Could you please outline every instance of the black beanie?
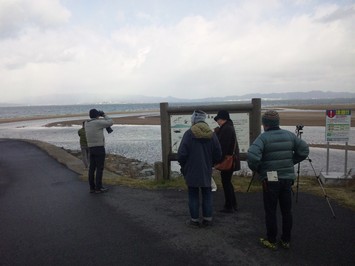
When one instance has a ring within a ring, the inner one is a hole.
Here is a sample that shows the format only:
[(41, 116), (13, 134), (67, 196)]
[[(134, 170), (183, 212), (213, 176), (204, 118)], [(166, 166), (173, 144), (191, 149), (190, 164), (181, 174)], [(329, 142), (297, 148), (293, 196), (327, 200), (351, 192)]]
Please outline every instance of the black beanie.
[(91, 109), (89, 112), (90, 119), (91, 118), (97, 118), (99, 115), (99, 111), (95, 109)]
[(229, 112), (225, 110), (220, 110), (217, 115), (217, 116), (214, 117), (214, 120), (217, 121), (218, 119), (227, 120), (231, 120), (230, 117)]

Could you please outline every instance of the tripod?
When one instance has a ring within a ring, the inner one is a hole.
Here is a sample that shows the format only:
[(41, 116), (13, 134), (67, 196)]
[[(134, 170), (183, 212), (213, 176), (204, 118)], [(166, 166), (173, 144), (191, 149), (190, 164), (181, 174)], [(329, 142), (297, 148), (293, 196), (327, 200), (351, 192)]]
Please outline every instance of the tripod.
[[(310, 164), (312, 169), (313, 169), (314, 175), (316, 178), (323, 192), (323, 194), (328, 204), (333, 216), (333, 218), (336, 218), (335, 214), (331, 205), (329, 199), (328, 195), (326, 193), (319, 175), (317, 175), (314, 167), (312, 163), (312, 161), (309, 157), (309, 156), (305, 159), (308, 160)], [(298, 201), (299, 181), (300, 177), (300, 163), (298, 163), (297, 170), (297, 176), (296, 195), (296, 204)], [(298, 138), (299, 136), (300, 140), (302, 138), (303, 130), (304, 125), (297, 125), (296, 128), (295, 132)]]

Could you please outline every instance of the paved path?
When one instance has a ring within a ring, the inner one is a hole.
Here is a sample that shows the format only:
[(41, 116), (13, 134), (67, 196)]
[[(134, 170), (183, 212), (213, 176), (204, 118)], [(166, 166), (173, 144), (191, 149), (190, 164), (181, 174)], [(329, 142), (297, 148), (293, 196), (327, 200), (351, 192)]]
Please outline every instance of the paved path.
[[(352, 265), (355, 260), (355, 240), (354, 229), (355, 213), (339, 206), (335, 202), (331, 202), (337, 218), (333, 219), (325, 199), (306, 194), (300, 193), (298, 203), (294, 205), (294, 225), (292, 246), (291, 250), (280, 250), (273, 252), (260, 247), (257, 242), (259, 237), (264, 235), (263, 209), (260, 193), (237, 193), (240, 209), (238, 214), (226, 215), (215, 212), (215, 227), (208, 229), (193, 229), (185, 227), (184, 222), (188, 217), (187, 206), (187, 196), (185, 191), (167, 190), (150, 191), (123, 187), (111, 187), (108, 193), (96, 195), (88, 194), (88, 184), (79, 180), (77, 174), (69, 170), (32, 144), (13, 140), (0, 140), (0, 265)], [(218, 210), (223, 201), (223, 194), (219, 189), (215, 194), (214, 208)]]

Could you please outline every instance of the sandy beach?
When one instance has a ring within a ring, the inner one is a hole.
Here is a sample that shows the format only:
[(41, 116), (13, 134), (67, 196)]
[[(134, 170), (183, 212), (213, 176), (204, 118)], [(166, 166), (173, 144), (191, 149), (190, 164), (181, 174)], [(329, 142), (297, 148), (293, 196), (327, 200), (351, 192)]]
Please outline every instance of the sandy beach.
[[(326, 121), (325, 110), (330, 109), (348, 109), (352, 110), (351, 127), (355, 127), (355, 104), (341, 104), (343, 105), (336, 104), (328, 106), (329, 105), (318, 105), (288, 106), (280, 106), (272, 108), (279, 112), (280, 116), (281, 126), (294, 126), (298, 125), (311, 126), (325, 126)], [(57, 126), (62, 126), (81, 125), (83, 120), (77, 120), (76, 118), (80, 116), (85, 116), (88, 114), (72, 114), (64, 116), (63, 115), (53, 116), (43, 116), (16, 118), (4, 119), (0, 118), (0, 123), (4, 123), (24, 121), (43, 119), (52, 119), (65, 118), (65, 120), (47, 124), (48, 127)], [(126, 124), (135, 125), (160, 125), (160, 116), (144, 115), (140, 112), (139, 116), (134, 113), (107, 113), (113, 116), (119, 114), (126, 115), (123, 117), (114, 117), (114, 123), (117, 124), (128, 125)], [(150, 112), (159, 112), (159, 110), (146, 111), (147, 115)], [(262, 113), (266, 110), (270, 108), (263, 108)], [(74, 119), (67, 119), (71, 117)]]
[[(330, 109), (348, 109), (352, 110), (353, 115), (351, 121), (351, 126), (355, 128), (355, 104), (340, 105), (327, 106), (323, 105), (295, 106), (289, 106), (285, 107), (281, 106), (272, 108), (278, 111), (280, 116), (281, 126), (294, 126), (298, 125), (311, 126), (325, 126), (326, 123), (325, 110)], [(114, 118), (114, 124), (148, 125), (160, 125), (160, 116), (148, 116), (136, 115), (132, 114), (131, 116)], [(60, 126), (81, 125), (82, 120), (72, 120), (70, 121), (63, 121), (49, 124), (46, 126)], [(263, 109), (262, 112), (263, 112), (267, 109)]]
[[(312, 111), (308, 112), (302, 111), (281, 111), (279, 112), (280, 116), (281, 126), (294, 126), (298, 125), (311, 126), (325, 126), (325, 115), (324, 111)], [(149, 116), (135, 115), (131, 115), (126, 117), (119, 117), (113, 118), (114, 124), (133, 125), (160, 125), (160, 116)], [(81, 125), (84, 120), (77, 120), (73, 119), (74, 120), (65, 120), (47, 124), (46, 126), (50, 127), (57, 126), (62, 126)], [(0, 123), (4, 123), (24, 121), (41, 119), (54, 118), (62, 118), (59, 116), (55, 117), (35, 117), (27, 118), (5, 119), (0, 119)], [(355, 116), (352, 116), (351, 126), (355, 128)], [(67, 119), (68, 116), (64, 117)], [(79, 114), (79, 116), (84, 114)]]

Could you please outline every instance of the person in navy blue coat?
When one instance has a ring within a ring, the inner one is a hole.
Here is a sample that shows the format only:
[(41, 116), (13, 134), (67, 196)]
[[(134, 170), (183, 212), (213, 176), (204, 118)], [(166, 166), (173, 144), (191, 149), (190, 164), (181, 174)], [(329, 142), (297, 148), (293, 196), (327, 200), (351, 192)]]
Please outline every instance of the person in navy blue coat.
[[(184, 133), (183, 137), (178, 150), (178, 160), (188, 188), (189, 207), (191, 219), (186, 222), (189, 225), (197, 227), (201, 225), (207, 226), (212, 224), (212, 196), (211, 183), (212, 169), (213, 165), (221, 160), (222, 154), (220, 144), (216, 135), (210, 128), (205, 121), (206, 117), (206, 113), (202, 111), (198, 110), (193, 112), (191, 119), (192, 124), (191, 128)], [(199, 193), (200, 189), (202, 194), (202, 221), (200, 225), (199, 212)]]

